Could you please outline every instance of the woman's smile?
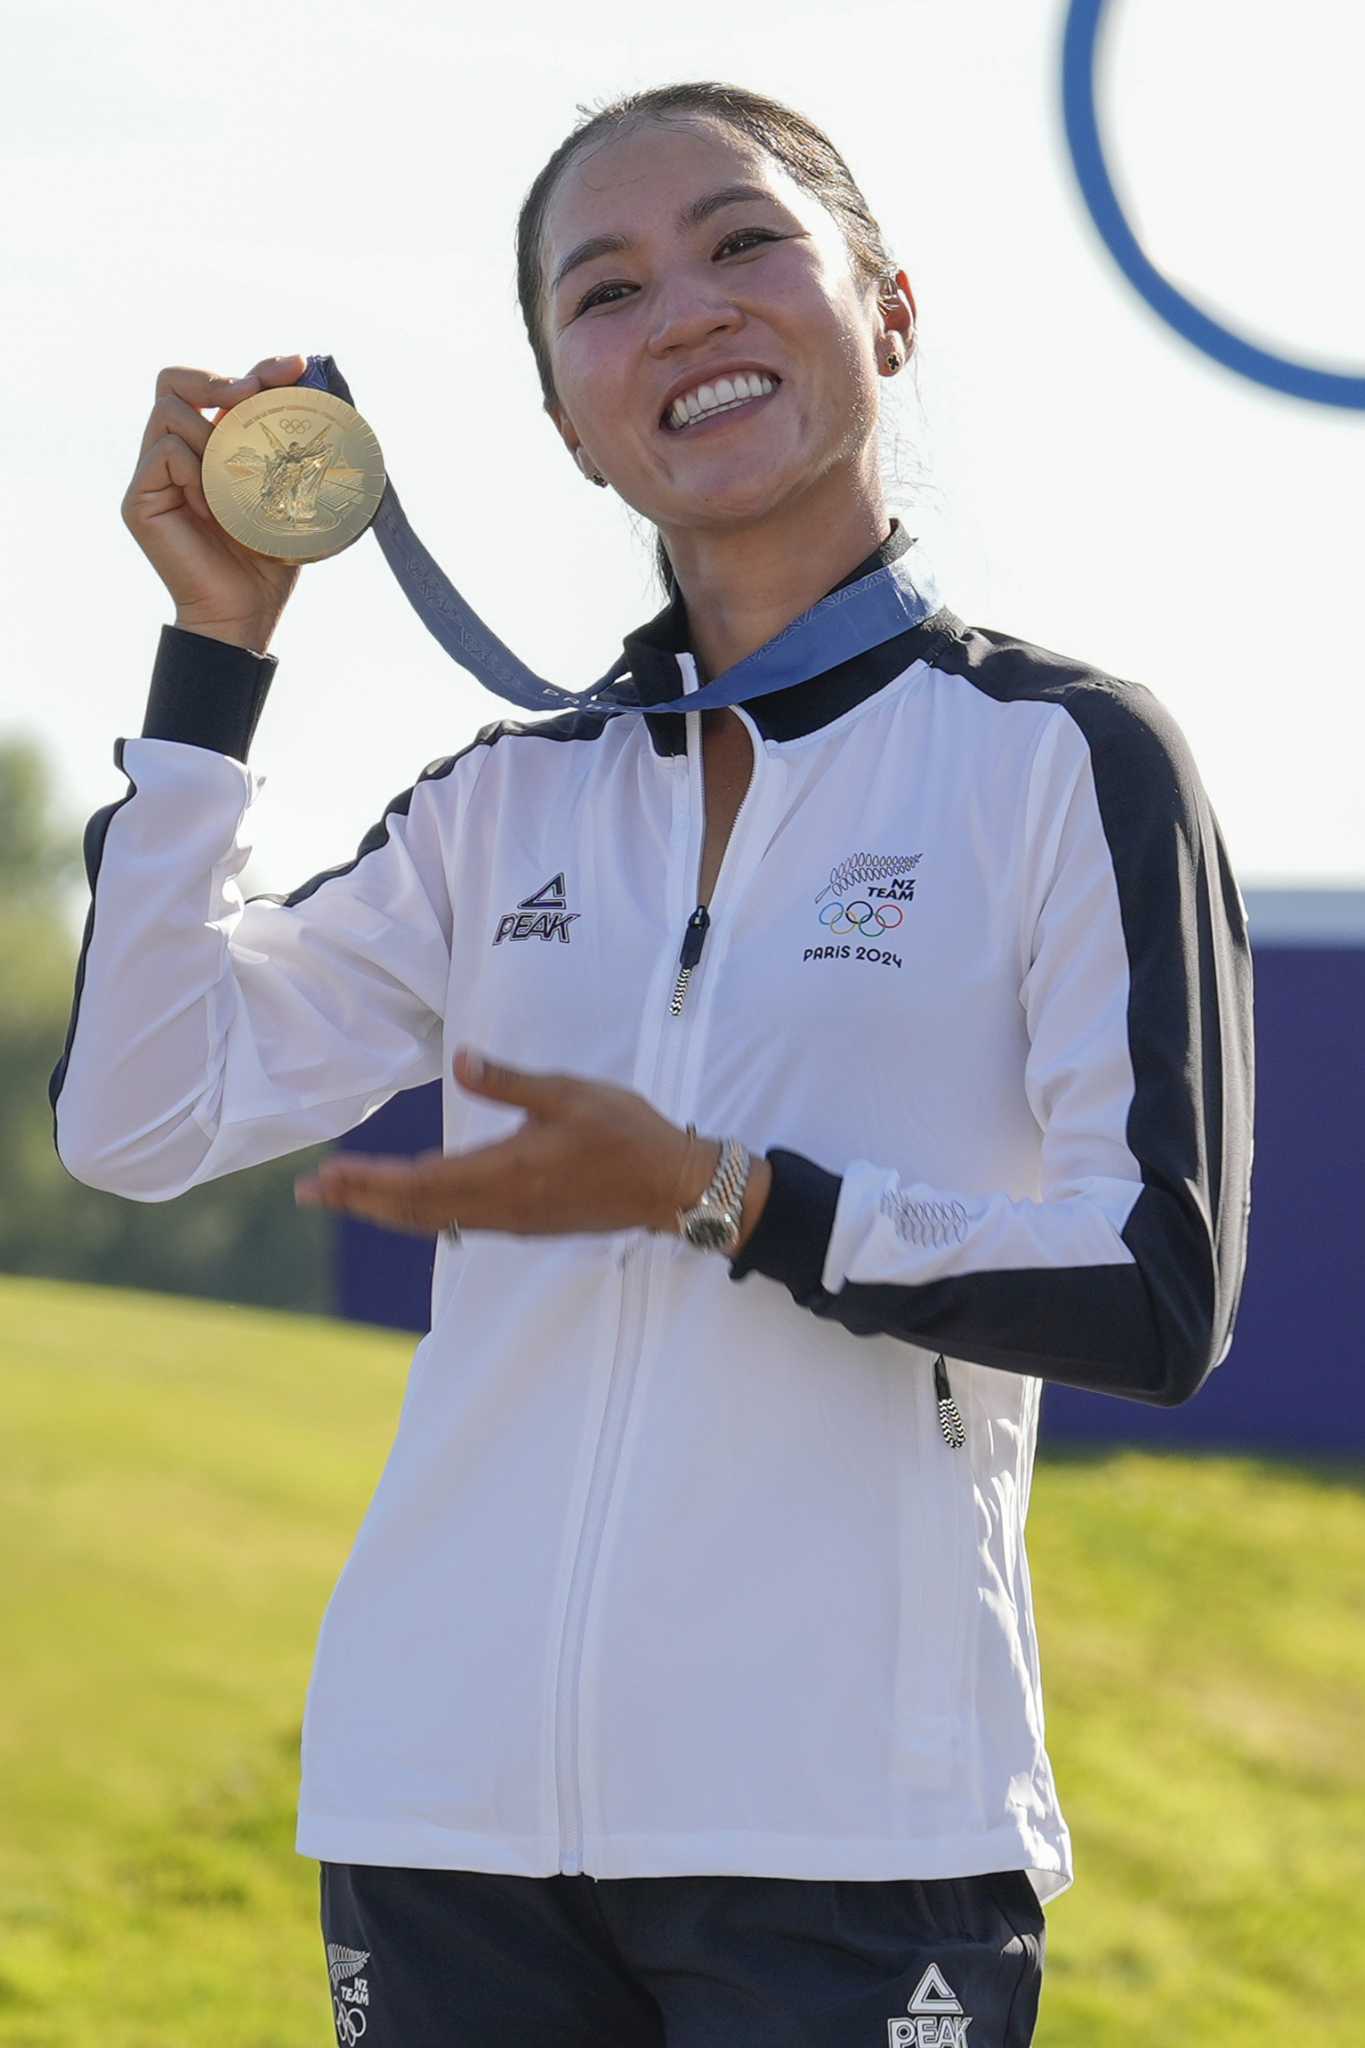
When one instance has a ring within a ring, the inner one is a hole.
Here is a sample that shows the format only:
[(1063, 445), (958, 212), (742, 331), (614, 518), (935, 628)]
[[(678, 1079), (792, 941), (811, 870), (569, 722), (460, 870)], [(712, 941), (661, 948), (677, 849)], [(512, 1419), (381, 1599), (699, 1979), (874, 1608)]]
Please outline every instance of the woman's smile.
[(731, 402), (722, 407), (711, 409), (681, 427), (674, 427), (667, 421), (661, 430), (675, 438), (691, 438), (714, 430), (726, 423), (752, 417), (759, 409), (768, 405), (780, 394), (781, 385), (774, 390), (756, 397)]

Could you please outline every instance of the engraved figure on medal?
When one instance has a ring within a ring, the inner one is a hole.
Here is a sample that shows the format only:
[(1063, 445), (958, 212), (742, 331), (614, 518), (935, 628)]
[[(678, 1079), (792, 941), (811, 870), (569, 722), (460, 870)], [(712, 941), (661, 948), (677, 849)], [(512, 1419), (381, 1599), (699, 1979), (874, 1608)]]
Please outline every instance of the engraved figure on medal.
[[(264, 418), (259, 423), (274, 452), (267, 459), (257, 510), (268, 522), (296, 528), (336, 525), (336, 519), (319, 518), (319, 493), (337, 452), (325, 443), (328, 430), (324, 425), (303, 448), (296, 439), (284, 448)], [(304, 431), (311, 422), (281, 421), (283, 429), (301, 426)]]
[(382, 458), (371, 429), (355, 410), (331, 394), (268, 393), (235, 408), (216, 427), (204, 454), (204, 493), (215, 516), (243, 544), (282, 559), (316, 560), (348, 547), (372, 522), (386, 486)]

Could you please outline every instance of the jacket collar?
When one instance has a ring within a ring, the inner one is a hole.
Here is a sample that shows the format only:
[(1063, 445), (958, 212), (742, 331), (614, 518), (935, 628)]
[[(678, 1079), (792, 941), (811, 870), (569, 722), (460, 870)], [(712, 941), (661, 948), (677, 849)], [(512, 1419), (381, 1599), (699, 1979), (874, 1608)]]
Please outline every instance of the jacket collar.
[[(833, 721), (888, 683), (961, 622), (944, 606), (920, 624), (817, 675), (755, 699), (745, 707), (763, 737), (779, 741), (797, 739)], [(675, 586), (670, 602), (649, 621), (625, 634), (622, 644), (631, 675), (618, 681), (616, 693), (645, 705), (679, 696), (684, 688), (678, 654), (691, 651), (690, 629), (682, 591)], [(899, 558), (917, 542), (894, 515), (886, 538), (830, 590), (839, 590)], [(656, 754), (674, 755), (686, 752), (685, 719), (677, 713), (649, 714), (643, 714)]]

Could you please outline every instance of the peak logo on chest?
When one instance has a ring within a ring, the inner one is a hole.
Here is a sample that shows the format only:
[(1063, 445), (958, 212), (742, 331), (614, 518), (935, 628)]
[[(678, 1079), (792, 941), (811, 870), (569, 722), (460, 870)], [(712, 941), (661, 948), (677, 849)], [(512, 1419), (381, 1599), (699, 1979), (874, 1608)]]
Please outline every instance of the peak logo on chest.
[[(914, 899), (916, 880), (913, 872), (923, 855), (878, 855), (859, 852), (836, 865), (826, 885), (815, 897), (819, 924), (836, 936), (857, 931), (864, 941), (878, 939), (903, 924), (906, 906)], [(808, 946), (803, 953), (803, 961), (851, 958), (854, 949), (846, 944)], [(856, 948), (857, 957), (900, 967), (903, 963), (897, 951), (862, 942)]]
[(493, 941), (494, 946), (506, 939), (521, 940), (536, 938), (546, 941), (557, 939), (567, 945), (570, 941), (569, 926), (582, 914), (568, 911), (565, 873), (561, 871), (519, 902), (515, 910), (500, 916)]

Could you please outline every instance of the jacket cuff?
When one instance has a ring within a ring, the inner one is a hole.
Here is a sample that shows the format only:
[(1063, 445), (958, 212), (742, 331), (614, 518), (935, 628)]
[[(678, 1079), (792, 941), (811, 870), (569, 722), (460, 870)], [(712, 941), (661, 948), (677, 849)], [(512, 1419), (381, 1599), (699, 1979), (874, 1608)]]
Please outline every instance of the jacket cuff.
[(730, 1278), (740, 1280), (754, 1269), (787, 1286), (798, 1301), (823, 1290), (822, 1278), (843, 1179), (802, 1154), (777, 1147), (764, 1154), (773, 1171), (767, 1200), (747, 1244), (730, 1264)]
[(277, 656), (250, 651), (171, 624), (162, 625), (141, 736), (176, 741), (221, 752), (244, 763), (277, 665)]

